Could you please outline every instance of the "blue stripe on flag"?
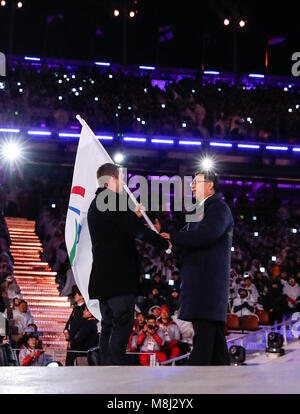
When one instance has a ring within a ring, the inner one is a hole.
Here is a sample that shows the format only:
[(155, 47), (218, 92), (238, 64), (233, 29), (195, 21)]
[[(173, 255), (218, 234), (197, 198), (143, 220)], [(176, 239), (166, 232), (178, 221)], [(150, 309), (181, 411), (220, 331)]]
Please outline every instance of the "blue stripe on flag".
[(79, 243), (80, 232), (81, 232), (82, 227), (79, 223), (78, 233), (77, 244)]
[(68, 208), (73, 211), (77, 214), (80, 215), (80, 210), (76, 209), (75, 207), (69, 206)]

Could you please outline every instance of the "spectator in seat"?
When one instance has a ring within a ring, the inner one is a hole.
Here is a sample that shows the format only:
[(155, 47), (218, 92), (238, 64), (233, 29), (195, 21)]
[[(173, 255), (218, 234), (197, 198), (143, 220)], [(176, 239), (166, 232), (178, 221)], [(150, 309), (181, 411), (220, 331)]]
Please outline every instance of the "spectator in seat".
[(144, 327), (142, 331), (139, 335), (137, 341), (137, 345), (140, 346), (140, 352), (145, 353), (149, 353), (144, 355), (139, 355), (140, 364), (143, 366), (147, 366), (150, 365), (150, 353), (155, 353), (157, 358), (160, 363), (167, 360), (166, 354), (161, 351), (161, 348), (164, 344), (164, 335), (157, 323), (153, 315), (147, 315), (147, 322)]
[(153, 290), (154, 288), (159, 290), (158, 291), (160, 292), (161, 296), (166, 297), (169, 291), (169, 288), (165, 281), (163, 281), (159, 273), (156, 273), (152, 281), (151, 282), (150, 289)]
[(233, 304), (233, 313), (235, 313), (239, 318), (239, 322), (241, 327), (243, 316), (249, 315), (253, 315), (255, 310), (255, 307), (253, 302), (249, 296), (248, 292), (245, 288), (240, 288), (238, 292), (238, 297), (234, 299)]
[(257, 306), (258, 302), (259, 295), (255, 286), (252, 282), (252, 280), (250, 276), (246, 277), (244, 277), (244, 288), (248, 291), (249, 297), (249, 298), (253, 303), (255, 308)]
[(28, 311), (28, 306), (26, 301), (25, 300), (21, 300), (17, 308), (12, 311), (12, 319), (14, 320), (14, 324), (17, 328), (18, 329), (18, 333), (20, 334), (24, 333), (26, 327), (30, 324), (34, 323), (34, 319)]
[[(91, 314), (85, 305), (83, 312), (83, 318), (79, 328), (76, 333), (71, 336), (68, 344), (68, 349), (71, 349), (81, 351), (87, 351), (92, 348), (97, 347), (99, 343), (99, 339), (97, 327), (98, 322), (95, 317)], [(86, 356), (86, 353), (81, 354), (76, 352), (76, 356)]]
[(175, 311), (179, 309), (179, 291), (175, 288), (173, 288), (171, 292), (167, 298), (166, 303), (166, 304), (170, 311), (170, 315), (173, 315)]
[(161, 307), (156, 305), (154, 306), (153, 306), (149, 309), (148, 313), (149, 315), (153, 315), (154, 316), (156, 320), (160, 317), (161, 309)]
[[(72, 289), (72, 295), (75, 301), (75, 305), (69, 319), (66, 324), (64, 332), (66, 340), (69, 342), (71, 342), (73, 338), (80, 329), (84, 321), (83, 314), (85, 307), (85, 302), (83, 297), (81, 293), (75, 284)], [(74, 365), (75, 360), (77, 356), (75, 352), (67, 352), (66, 366)], [(71, 351), (73, 350), (72, 347), (68, 346), (68, 350)]]
[(180, 354), (182, 355), (190, 351), (193, 344), (193, 341), (194, 331), (192, 322), (182, 320), (178, 318), (179, 312), (179, 310), (176, 310), (174, 314), (171, 318), (175, 322), (179, 329), (181, 339), (180, 340), (177, 344), (180, 350)]
[(288, 282), (284, 285), (283, 289), (283, 293), (288, 303), (288, 314), (299, 311), (300, 307), (300, 287), (296, 282), (294, 278), (295, 277), (288, 277)]
[(254, 272), (253, 283), (255, 286), (257, 290), (259, 295), (263, 295), (268, 292), (266, 291), (269, 289), (267, 289), (269, 281), (267, 277), (262, 274), (263, 273), (259, 271), (255, 271), (257, 272)]
[(28, 339), (30, 335), (36, 335), (34, 336), (38, 338), (38, 343), (36, 347), (38, 349), (42, 349), (42, 342), (38, 337), (38, 329), (36, 324), (30, 323), (25, 329), (24, 333), (21, 335), (19, 335), (19, 338), (16, 345), (19, 348), (24, 348), (24, 346), (28, 346)]
[(271, 324), (278, 323), (282, 322), (283, 316), (288, 310), (287, 302), (282, 292), (282, 287), (280, 283), (275, 281), (271, 285), (269, 289), (267, 294), (263, 298), (263, 306), (265, 310), (269, 312), (269, 321)]
[(180, 332), (178, 327), (174, 321), (170, 317), (170, 312), (167, 306), (163, 305), (161, 308), (161, 314), (160, 318), (158, 318), (157, 322), (160, 326), (165, 337), (165, 343), (163, 347), (162, 346), (162, 351), (167, 355), (168, 359), (172, 359), (180, 355), (180, 350), (177, 345), (180, 338)]
[(19, 356), (19, 361), (22, 366), (45, 366), (48, 362), (46, 357), (45, 355), (45, 351), (41, 349), (37, 349), (38, 341), (37, 337), (33, 334), (29, 334), (27, 342), (29, 344), (22, 349), (21, 350)]
[(140, 312), (137, 315), (133, 328), (133, 330), (130, 336), (129, 341), (128, 348), (131, 352), (135, 352), (137, 349), (137, 339), (139, 334), (143, 329), (146, 323), (146, 319), (144, 314)]
[(143, 304), (144, 311), (145, 311), (151, 307), (156, 306), (157, 306), (161, 307), (165, 302), (165, 298), (162, 296), (157, 288), (153, 288), (147, 299)]
[(172, 274), (172, 278), (174, 281), (174, 286), (173, 284), (174, 288), (176, 288), (179, 292), (180, 288), (181, 281), (180, 278), (179, 273), (178, 271), (174, 271)]
[(8, 308), (12, 307), (12, 303), (13, 299), (15, 296), (20, 294), (20, 288), (17, 283), (15, 278), (11, 275), (8, 275), (5, 281), (1, 283), (1, 288), (2, 294), (6, 307), (7, 308)]

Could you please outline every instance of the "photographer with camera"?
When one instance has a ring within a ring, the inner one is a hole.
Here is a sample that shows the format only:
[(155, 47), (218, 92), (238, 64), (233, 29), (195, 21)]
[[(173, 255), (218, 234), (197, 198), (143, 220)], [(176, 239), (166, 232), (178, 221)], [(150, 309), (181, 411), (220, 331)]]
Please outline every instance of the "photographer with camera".
[(139, 333), (143, 330), (146, 323), (145, 316), (143, 313), (139, 312), (137, 315), (135, 322), (133, 326), (133, 330), (129, 338), (128, 349), (129, 351), (134, 352), (137, 350), (137, 340)]
[(146, 319), (147, 321), (142, 331), (139, 335), (137, 341), (137, 345), (140, 346), (140, 351), (148, 354), (143, 355), (139, 355), (140, 364), (143, 366), (148, 366), (150, 363), (150, 353), (155, 353), (158, 360), (160, 362), (166, 361), (167, 357), (165, 353), (161, 352), (161, 348), (165, 342), (163, 333), (157, 324), (155, 317), (152, 315), (148, 315)]

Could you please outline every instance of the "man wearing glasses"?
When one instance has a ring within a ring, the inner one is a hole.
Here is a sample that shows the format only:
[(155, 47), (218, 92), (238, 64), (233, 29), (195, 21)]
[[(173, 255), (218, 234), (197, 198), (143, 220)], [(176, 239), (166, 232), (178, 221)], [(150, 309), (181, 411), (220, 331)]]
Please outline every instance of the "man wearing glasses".
[(193, 195), (204, 209), (202, 214), (198, 217), (198, 221), (189, 223), (179, 232), (169, 233), (161, 233), (162, 236), (170, 240), (172, 245), (183, 249), (183, 263), (180, 275), (182, 281), (180, 291), (180, 319), (193, 322), (194, 331), (193, 348), (189, 358), (189, 365), (230, 365), (229, 357), (224, 330), (226, 319), (228, 300), (232, 240), (234, 221), (228, 205), (222, 199), (222, 195), (218, 191), (218, 176), (212, 171), (202, 170), (196, 173), (192, 185)]

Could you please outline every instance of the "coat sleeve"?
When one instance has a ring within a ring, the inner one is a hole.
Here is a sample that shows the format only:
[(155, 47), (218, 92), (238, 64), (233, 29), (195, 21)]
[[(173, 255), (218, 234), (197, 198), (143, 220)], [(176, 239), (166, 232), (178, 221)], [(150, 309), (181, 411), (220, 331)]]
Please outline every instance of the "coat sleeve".
[(197, 224), (197, 229), (188, 231), (183, 231), (175, 233), (171, 233), (170, 236), (171, 243), (176, 246), (177, 245), (183, 247), (198, 247), (207, 246), (214, 243), (217, 240), (224, 234), (230, 223), (230, 215), (226, 207), (226, 206), (219, 207), (219, 203), (218, 202), (216, 206), (212, 204), (209, 209), (205, 215), (202, 221)]
[(85, 342), (89, 336), (90, 336), (92, 331), (91, 330), (92, 326), (87, 323), (85, 323), (76, 333), (71, 339), (70, 337), (71, 348), (74, 348), (79, 345), (83, 342)]
[(111, 212), (110, 216), (110, 220), (125, 231), (128, 235), (134, 238), (137, 238), (143, 241), (159, 248), (162, 250), (168, 250), (169, 245), (168, 241), (161, 236), (155, 232), (147, 228), (140, 220), (135, 213), (130, 210), (128, 211), (121, 211)]

